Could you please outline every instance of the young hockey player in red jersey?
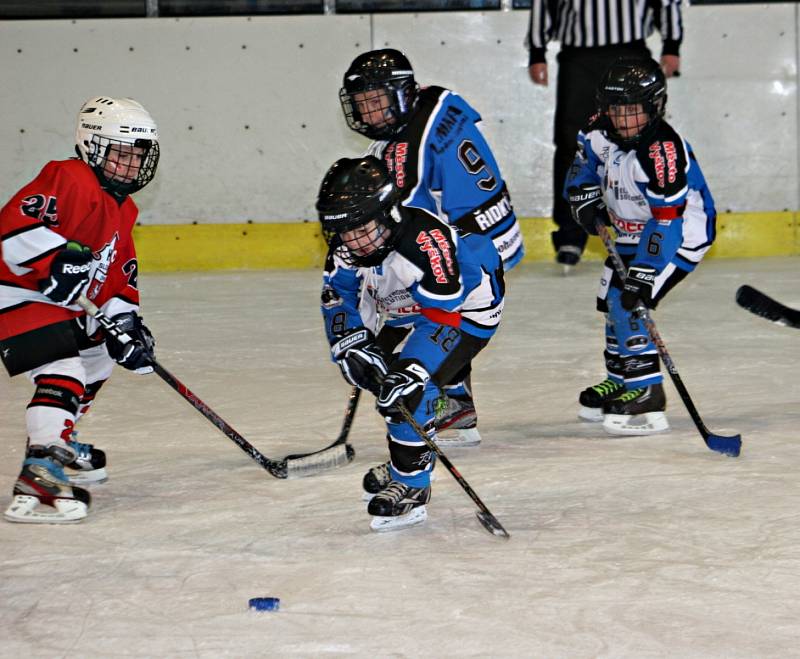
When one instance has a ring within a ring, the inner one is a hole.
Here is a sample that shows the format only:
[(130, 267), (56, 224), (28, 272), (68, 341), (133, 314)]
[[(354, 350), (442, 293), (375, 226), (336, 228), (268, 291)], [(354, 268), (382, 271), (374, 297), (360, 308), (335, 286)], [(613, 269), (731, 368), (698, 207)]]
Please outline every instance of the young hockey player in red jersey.
[[(139, 373), (152, 372), (150, 357), (154, 341), (138, 313), (137, 264), (132, 232), (139, 212), (130, 195), (151, 182), (159, 157), (157, 126), (149, 114), (138, 102), (126, 98), (96, 97), (87, 101), (79, 111), (76, 136), (77, 159), (49, 162), (34, 180), (22, 188), (0, 211), (0, 356), (10, 376), (26, 373), (36, 388), (25, 414), (28, 442), (22, 468), (13, 489), (13, 500), (4, 515), (11, 522), (58, 523), (78, 521), (88, 515), (90, 492), (74, 484), (105, 481), (105, 453), (75, 440), (74, 425), (88, 409), (102, 385), (110, 375), (114, 361)], [(104, 335), (76, 302), (82, 293), (131, 336), (132, 342), (124, 344)]]

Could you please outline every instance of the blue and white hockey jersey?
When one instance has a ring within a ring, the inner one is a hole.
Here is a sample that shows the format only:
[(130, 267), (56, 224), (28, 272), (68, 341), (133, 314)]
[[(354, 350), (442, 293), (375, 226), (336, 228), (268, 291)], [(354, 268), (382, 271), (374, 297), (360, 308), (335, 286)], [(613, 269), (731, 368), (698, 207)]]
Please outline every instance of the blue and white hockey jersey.
[(455, 226), (469, 244), (471, 235), (489, 236), (508, 271), (522, 259), (524, 252), (521, 229), (515, 215), (507, 188), (492, 152), (480, 130), (481, 116), (457, 94), (441, 87), (431, 86), (420, 90), (414, 113), (406, 126), (390, 141), (379, 141), (372, 144), (368, 153), (384, 160), (400, 191), (402, 206), (425, 210)]
[(323, 279), (322, 309), (328, 341), (332, 344), (348, 330), (364, 326), (377, 334), (381, 322), (413, 327), (414, 331), (399, 357), (418, 359), (431, 374), (436, 372), (447, 351), (439, 349), (448, 336), (448, 328), (455, 328), (466, 334), (488, 339), (495, 333), (501, 318), (504, 301), (503, 267), (488, 238), (480, 237), (475, 242), (484, 241), (484, 248), (477, 252), (460, 239), (453, 228), (426, 212), (410, 209), (401, 211), (408, 214), (392, 251), (379, 266), (369, 267), (348, 266), (333, 252), (328, 252)]
[(564, 190), (583, 183), (600, 184), (611, 221), (617, 232), (616, 245), (621, 256), (633, 256), (632, 263), (653, 266), (659, 273), (671, 262), (681, 270), (692, 271), (710, 248), (716, 234), (716, 214), (714, 202), (700, 167), (689, 144), (665, 121), (660, 122), (653, 134), (630, 151), (623, 150), (608, 138), (601, 117), (578, 135), (578, 150), (572, 170), (566, 181)]

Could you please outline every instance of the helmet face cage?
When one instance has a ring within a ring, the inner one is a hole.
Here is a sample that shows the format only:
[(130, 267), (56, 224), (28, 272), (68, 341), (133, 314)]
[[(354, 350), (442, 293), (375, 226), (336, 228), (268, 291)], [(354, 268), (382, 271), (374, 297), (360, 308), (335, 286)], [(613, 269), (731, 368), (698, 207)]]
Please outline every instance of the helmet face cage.
[(125, 195), (135, 192), (146, 186), (154, 177), (160, 155), (159, 142), (140, 138), (130, 142), (93, 134), (87, 148), (87, 162), (101, 179), (105, 187), (118, 194)]
[(141, 189), (153, 179), (160, 155), (157, 126), (150, 115), (142, 105), (132, 99), (99, 96), (88, 100), (79, 111), (76, 135), (76, 149), (79, 155), (93, 170), (104, 188), (118, 195), (126, 195)]
[[(641, 138), (653, 130), (664, 115), (666, 103), (666, 80), (659, 66), (654, 60), (621, 58), (605, 73), (598, 90), (597, 99), (600, 112), (611, 119), (611, 113), (618, 117), (635, 115), (631, 106), (640, 105), (647, 118), (635, 124), (625, 123), (629, 130), (636, 129), (634, 134), (623, 135), (610, 120), (609, 137), (622, 148), (634, 148)], [(621, 113), (611, 112), (611, 107), (623, 109), (619, 106), (627, 106)]]
[(385, 49), (363, 54), (356, 58), (346, 73), (339, 97), (348, 126), (353, 130), (373, 139), (387, 139), (402, 129), (408, 121), (415, 103), (418, 89), (410, 62), (400, 51)]
[(370, 216), (364, 216), (354, 221), (339, 221), (337, 226), (333, 226), (334, 222), (327, 223), (323, 216), (323, 235), (328, 245), (346, 265), (358, 267), (370, 267), (379, 265), (386, 258), (393, 248), (397, 231), (396, 222), (391, 212), (381, 210)]

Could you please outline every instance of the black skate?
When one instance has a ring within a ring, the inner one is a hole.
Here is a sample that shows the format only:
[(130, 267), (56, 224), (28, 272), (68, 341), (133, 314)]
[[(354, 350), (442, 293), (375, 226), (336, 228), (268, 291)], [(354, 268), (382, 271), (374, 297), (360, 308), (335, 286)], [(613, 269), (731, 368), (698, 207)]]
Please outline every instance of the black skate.
[(104, 451), (95, 448), (92, 444), (77, 442), (77, 432), (73, 432), (70, 440), (67, 440), (67, 444), (76, 454), (76, 459), (65, 465), (67, 478), (71, 484), (100, 484), (107, 481), (106, 458)]
[(589, 387), (581, 392), (579, 396), (579, 402), (581, 406), (578, 415), (583, 420), (594, 422), (602, 422), (604, 417), (603, 405), (612, 400), (625, 391), (625, 385), (607, 377), (603, 382)]
[(398, 481), (390, 481), (388, 485), (373, 497), (368, 505), (368, 513), (374, 517), (370, 525), (372, 530), (380, 532), (394, 530), (422, 523), (427, 519), (426, 505), (430, 499), (431, 493), (430, 485), (424, 488), (412, 487)]
[(64, 473), (62, 463), (55, 458), (49, 449), (34, 447), (29, 450), (13, 490), (14, 499), (5, 512), (5, 518), (12, 522), (35, 523), (70, 523), (79, 521), (86, 517), (91, 499), (87, 490), (71, 485)]
[(468, 394), (449, 396), (443, 394), (436, 402), (436, 415), (434, 421), (434, 425), (437, 432), (434, 440), (437, 445), (443, 447), (466, 447), (480, 445), (481, 437), (477, 427), (477, 414), (472, 396)]
[(669, 425), (665, 414), (666, 400), (662, 383), (652, 385), (627, 391), (604, 405), (605, 414), (603, 424), (604, 429), (610, 434), (619, 435), (648, 435), (669, 430)]
[(362, 484), (364, 492), (363, 499), (369, 501), (392, 481), (389, 469), (390, 462), (386, 462), (370, 469), (363, 477)]

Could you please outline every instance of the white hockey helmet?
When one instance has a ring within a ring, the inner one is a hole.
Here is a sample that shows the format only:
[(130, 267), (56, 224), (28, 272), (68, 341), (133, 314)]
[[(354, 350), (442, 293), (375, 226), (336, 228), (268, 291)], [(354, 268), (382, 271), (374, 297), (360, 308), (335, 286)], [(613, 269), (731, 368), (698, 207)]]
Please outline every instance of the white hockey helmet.
[[(114, 98), (106, 96), (97, 96), (86, 101), (79, 111), (76, 134), (76, 150), (81, 159), (93, 169), (104, 187), (120, 195), (130, 194), (142, 188), (150, 182), (154, 176), (160, 154), (157, 127), (154, 120), (141, 104), (130, 98)], [(106, 163), (111, 150), (122, 151), (124, 145), (137, 148), (137, 154), (142, 157), (140, 163), (130, 169), (130, 176), (117, 174), (112, 176), (107, 170)]]

